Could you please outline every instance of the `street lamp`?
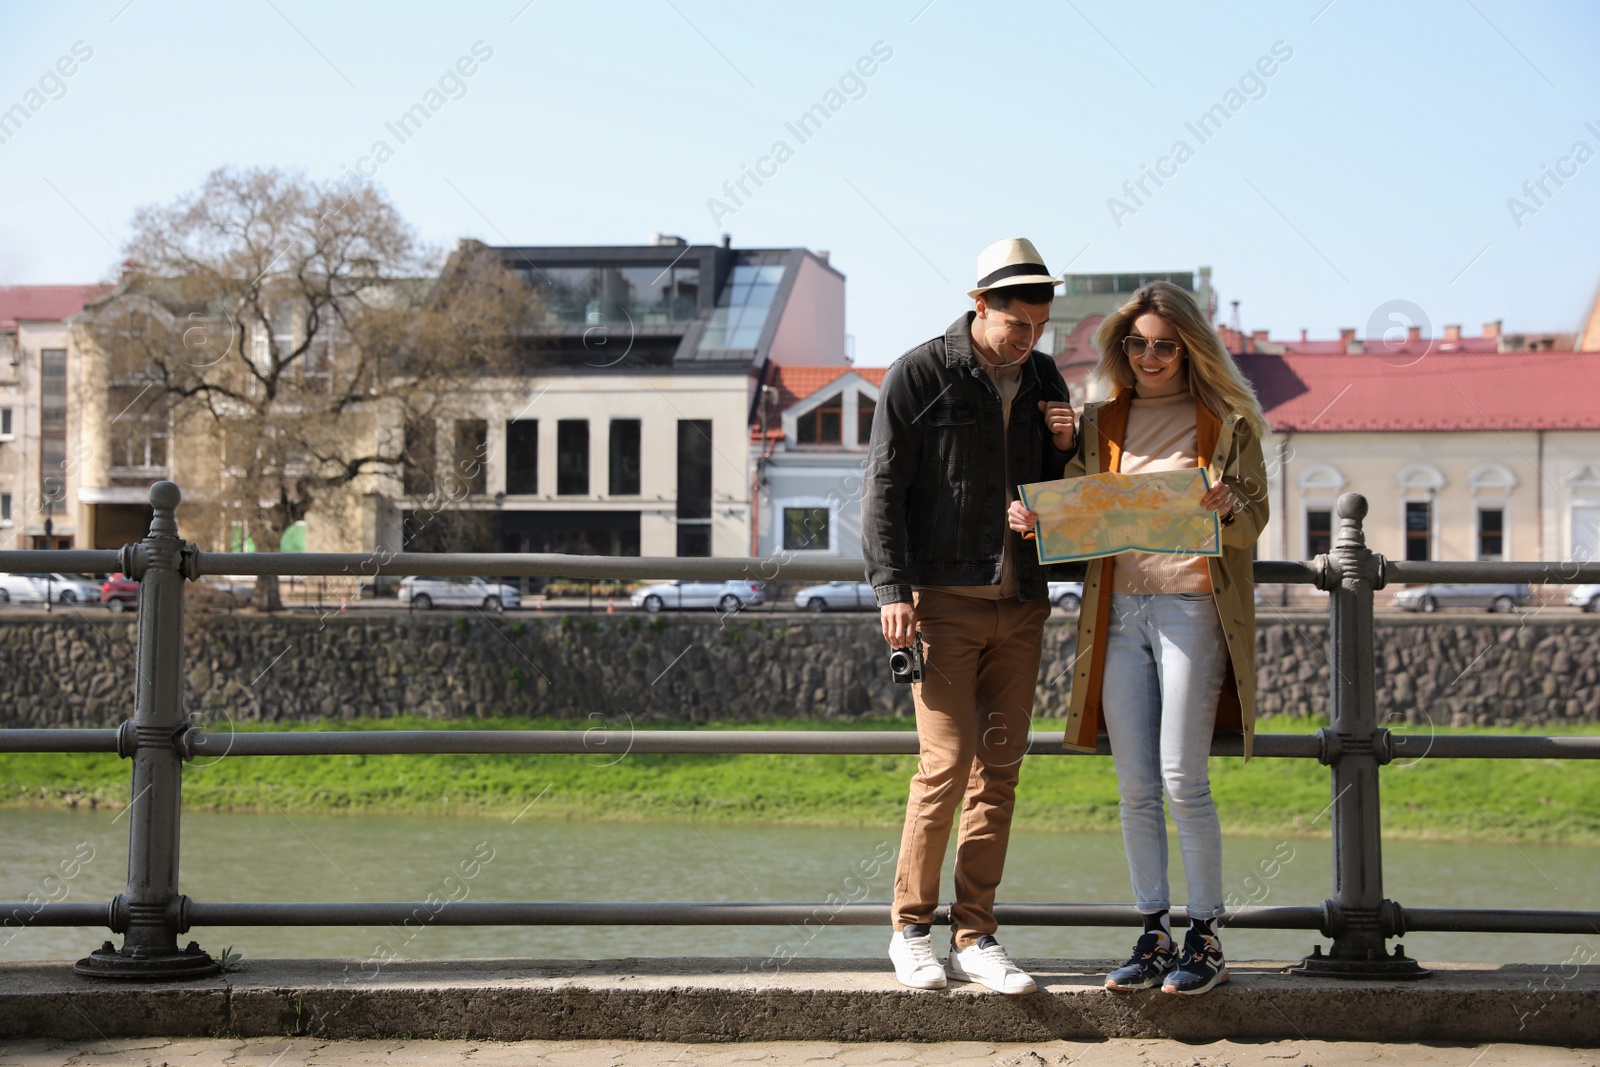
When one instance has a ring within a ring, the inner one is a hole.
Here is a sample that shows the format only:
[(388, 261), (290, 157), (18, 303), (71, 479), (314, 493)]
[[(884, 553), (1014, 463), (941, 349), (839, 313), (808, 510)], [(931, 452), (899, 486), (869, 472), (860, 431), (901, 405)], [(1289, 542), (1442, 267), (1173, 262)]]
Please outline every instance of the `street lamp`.
[[(53, 526), (53, 513), (57, 504), (64, 496), (64, 481), (59, 475), (51, 474), (42, 479), (43, 491), (43, 502), (46, 514), (44, 525), (45, 549), (52, 548)], [(52, 612), (53, 596), (53, 581), (52, 572), (46, 572), (47, 591), (46, 608), (47, 613)]]

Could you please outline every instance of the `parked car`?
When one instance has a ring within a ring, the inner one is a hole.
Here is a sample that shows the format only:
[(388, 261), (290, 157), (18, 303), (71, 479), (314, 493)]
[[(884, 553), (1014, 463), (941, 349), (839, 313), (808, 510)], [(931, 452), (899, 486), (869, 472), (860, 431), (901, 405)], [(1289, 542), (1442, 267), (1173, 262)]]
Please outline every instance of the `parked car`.
[(204, 575), (195, 583), (190, 584), (187, 588), (196, 603), (212, 608), (232, 608), (248, 606), (253, 598), (256, 586), (255, 579), (249, 576)]
[(513, 586), (486, 583), (481, 577), (406, 577), (401, 580), (398, 593), (398, 601), (420, 610), (428, 610), (436, 606), (477, 607), (496, 612), (521, 606), (520, 592)]
[(1534, 603), (1531, 586), (1524, 584), (1433, 584), (1402, 589), (1394, 595), (1394, 605), (1405, 610), (1428, 613), (1447, 608), (1478, 608), (1497, 613), (1510, 613), (1517, 607), (1526, 607)]
[(834, 581), (801, 589), (793, 598), (797, 608), (815, 613), (846, 610), (878, 610), (877, 600), (872, 586), (865, 582)]
[(1052, 604), (1064, 611), (1073, 612), (1080, 610), (1083, 590), (1083, 582), (1048, 582), (1048, 597)]
[(99, 603), (101, 599), (101, 582), (84, 575), (53, 572), (49, 575), (53, 585), (53, 596), (56, 602), (64, 604), (83, 603)]
[(1600, 613), (1600, 585), (1591, 585), (1575, 586), (1569, 593), (1566, 600), (1567, 604), (1591, 613)]
[(0, 573), (0, 603), (31, 604), (43, 604), (50, 593), (50, 583), (47, 575), (31, 573)]
[(127, 578), (119, 572), (111, 575), (101, 586), (101, 599), (110, 611), (116, 613), (124, 611), (138, 603), (139, 583)]
[(632, 605), (653, 614), (665, 610), (713, 608), (730, 614), (747, 606), (759, 605), (765, 602), (764, 586), (762, 582), (745, 580), (711, 581), (676, 580), (642, 588), (630, 596)]

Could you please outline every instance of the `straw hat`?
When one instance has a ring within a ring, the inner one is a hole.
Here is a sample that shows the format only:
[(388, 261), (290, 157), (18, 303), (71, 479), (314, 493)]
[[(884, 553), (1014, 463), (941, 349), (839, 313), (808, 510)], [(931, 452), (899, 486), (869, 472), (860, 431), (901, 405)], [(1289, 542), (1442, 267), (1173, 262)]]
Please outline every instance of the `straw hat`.
[(977, 297), (987, 290), (1003, 287), (1041, 283), (1053, 285), (1060, 285), (1062, 280), (1050, 274), (1033, 244), (1028, 239), (1014, 238), (995, 242), (980, 252), (977, 261), (977, 286), (967, 292), (970, 297)]

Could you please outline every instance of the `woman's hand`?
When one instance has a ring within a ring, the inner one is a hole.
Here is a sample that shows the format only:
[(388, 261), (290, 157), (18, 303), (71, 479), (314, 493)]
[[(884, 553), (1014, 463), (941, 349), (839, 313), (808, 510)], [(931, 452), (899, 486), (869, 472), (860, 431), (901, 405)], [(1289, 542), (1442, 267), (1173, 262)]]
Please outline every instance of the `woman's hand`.
[(1017, 532), (1027, 534), (1032, 533), (1038, 520), (1037, 512), (1030, 511), (1020, 499), (1011, 503), (1007, 512), (1008, 527)]
[(1208, 490), (1201, 499), (1201, 507), (1215, 511), (1225, 518), (1234, 515), (1237, 504), (1237, 499), (1232, 489), (1225, 483), (1220, 481)]

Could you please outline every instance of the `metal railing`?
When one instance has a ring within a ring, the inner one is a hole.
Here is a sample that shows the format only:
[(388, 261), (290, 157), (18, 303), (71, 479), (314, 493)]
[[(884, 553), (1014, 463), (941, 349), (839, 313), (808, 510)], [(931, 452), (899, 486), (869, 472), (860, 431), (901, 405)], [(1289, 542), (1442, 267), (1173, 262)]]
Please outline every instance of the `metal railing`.
[[(117, 551), (0, 551), (0, 570), (121, 571), (141, 582), (137, 621), (137, 672), (134, 717), (116, 729), (0, 729), (0, 752), (115, 752), (132, 762), (127, 886), (111, 903), (0, 903), (0, 926), (102, 926), (124, 936), (120, 949), (109, 941), (74, 966), (82, 975), (152, 980), (217, 974), (220, 964), (194, 942), (180, 950), (176, 938), (196, 926), (366, 925), (424, 920), (442, 925), (777, 925), (820, 921), (844, 925), (888, 925), (888, 903), (452, 902), (442, 909), (423, 902), (202, 902), (178, 892), (182, 767), (196, 756), (436, 753), (593, 753), (588, 734), (575, 731), (439, 731), (273, 732), (207, 736), (182, 713), (184, 582), (207, 574), (564, 576), (590, 578), (740, 578), (822, 580), (859, 578), (861, 561), (804, 559), (677, 559), (513, 554), (210, 554), (180, 540), (176, 522), (179, 487), (162, 481), (149, 491), (154, 513), (148, 537)], [(1259, 735), (1253, 753), (1266, 758), (1314, 758), (1330, 768), (1334, 895), (1317, 905), (1245, 907), (1229, 910), (1229, 926), (1316, 930), (1333, 942), (1327, 955), (1318, 946), (1295, 973), (1353, 978), (1420, 977), (1428, 973), (1387, 942), (1410, 931), (1588, 933), (1600, 930), (1600, 911), (1427, 908), (1403, 907), (1383, 895), (1378, 769), (1397, 757), (1600, 759), (1600, 737), (1498, 736), (1401, 737), (1377, 726), (1372, 593), (1390, 581), (1468, 580), (1558, 584), (1600, 581), (1600, 563), (1392, 563), (1367, 549), (1362, 529), (1366, 500), (1349, 493), (1338, 500), (1339, 529), (1331, 552), (1309, 562), (1256, 562), (1259, 582), (1312, 584), (1328, 592), (1332, 678), (1330, 725), (1314, 735)], [(642, 731), (630, 736), (630, 753), (915, 754), (918, 738), (911, 732)], [(1142, 921), (1133, 905), (999, 903), (995, 917), (1008, 924), (1137, 926)], [(1065, 755), (1060, 733), (1030, 736), (1029, 754)], [(1225, 735), (1213, 740), (1212, 755), (1240, 755), (1242, 738)], [(948, 923), (948, 907), (934, 921)]]

